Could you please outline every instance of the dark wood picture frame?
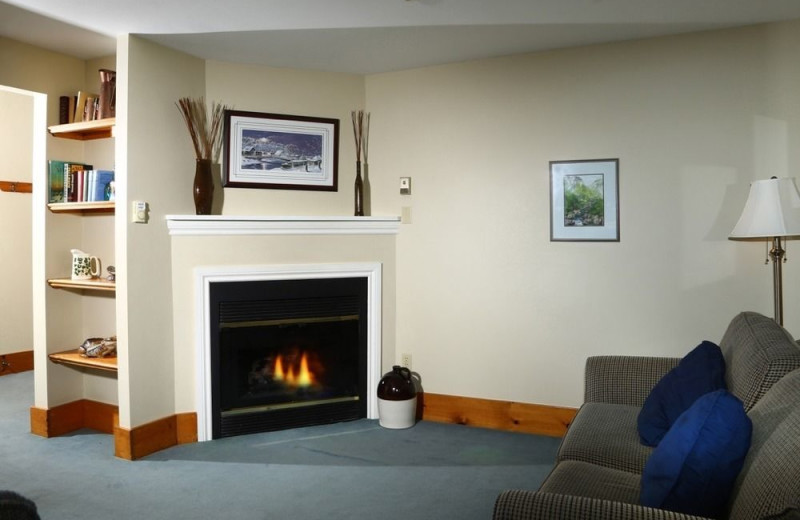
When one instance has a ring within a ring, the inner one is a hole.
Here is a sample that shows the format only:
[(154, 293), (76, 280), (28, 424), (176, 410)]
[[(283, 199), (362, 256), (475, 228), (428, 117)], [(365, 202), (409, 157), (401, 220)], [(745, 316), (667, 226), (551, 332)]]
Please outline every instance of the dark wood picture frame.
[(223, 146), (223, 183), (225, 187), (242, 188), (338, 191), (339, 119), (231, 110), (226, 110), (224, 117)]

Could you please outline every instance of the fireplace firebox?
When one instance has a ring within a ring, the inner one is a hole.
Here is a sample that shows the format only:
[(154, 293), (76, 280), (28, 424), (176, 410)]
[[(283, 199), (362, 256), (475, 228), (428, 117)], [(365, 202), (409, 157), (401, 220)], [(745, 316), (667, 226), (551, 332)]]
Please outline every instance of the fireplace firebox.
[(212, 437), (216, 438), (358, 419), (367, 416), (367, 278), (352, 278), (229, 281), (209, 284)]

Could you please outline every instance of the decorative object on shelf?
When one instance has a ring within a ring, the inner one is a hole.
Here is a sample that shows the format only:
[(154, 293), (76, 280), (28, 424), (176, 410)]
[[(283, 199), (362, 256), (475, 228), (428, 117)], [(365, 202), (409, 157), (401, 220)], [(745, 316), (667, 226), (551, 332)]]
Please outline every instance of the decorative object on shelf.
[(100, 271), (100, 262), (98, 257), (90, 255), (78, 249), (71, 249), (72, 257), (72, 269), (71, 280), (88, 280), (98, 276)]
[[(354, 216), (363, 216), (369, 212), (369, 205), (366, 203), (369, 198), (368, 159), (368, 141), (369, 135), (370, 113), (365, 113), (363, 110), (351, 111), (356, 149), (356, 175), (354, 189)], [(364, 175), (362, 178), (362, 156), (363, 158)]]
[(197, 215), (206, 215), (210, 214), (213, 198), (214, 186), (211, 167), (212, 161), (216, 160), (219, 149), (223, 119), (227, 107), (217, 102), (211, 103), (209, 119), (204, 98), (180, 98), (177, 104), (187, 126), (194, 147), (196, 158), (196, 167), (193, 188), (195, 206)]
[(619, 196), (618, 181), (619, 159), (591, 160), (550, 161), (551, 214), (551, 241), (619, 241)]
[(99, 69), (101, 86), (99, 97), (99, 118), (102, 119), (115, 117), (116, 93), (116, 72), (108, 69)]
[(786, 262), (785, 251), (782, 246), (782, 238), (800, 236), (800, 194), (793, 178), (773, 178), (755, 181), (751, 184), (749, 194), (740, 218), (729, 236), (732, 240), (765, 239), (772, 242), (772, 249), (768, 252), (767, 265), (771, 258), (773, 265), (774, 319), (778, 324), (783, 325), (782, 291), (782, 263)]
[(225, 114), (225, 136), (223, 150), (224, 187), (330, 191), (337, 191), (338, 172), (339, 120), (335, 119), (290, 115), (227, 110)]
[(105, 338), (89, 338), (85, 340), (78, 350), (80, 355), (84, 357), (97, 358), (116, 357), (117, 349), (117, 340), (116, 336)]
[(106, 278), (107, 281), (111, 282), (115, 282), (116, 280), (115, 267), (112, 265), (107, 267), (108, 274)]

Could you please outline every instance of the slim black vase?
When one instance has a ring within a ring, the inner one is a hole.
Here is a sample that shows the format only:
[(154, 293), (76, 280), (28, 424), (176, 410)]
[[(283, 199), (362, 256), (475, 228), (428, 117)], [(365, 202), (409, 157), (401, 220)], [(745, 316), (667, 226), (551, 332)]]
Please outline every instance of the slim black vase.
[(364, 186), (361, 174), (361, 161), (356, 161), (356, 176), (354, 188), (354, 216), (364, 216)]
[(210, 159), (196, 159), (196, 170), (194, 179), (193, 190), (194, 201), (197, 215), (209, 215), (211, 211), (214, 187)]

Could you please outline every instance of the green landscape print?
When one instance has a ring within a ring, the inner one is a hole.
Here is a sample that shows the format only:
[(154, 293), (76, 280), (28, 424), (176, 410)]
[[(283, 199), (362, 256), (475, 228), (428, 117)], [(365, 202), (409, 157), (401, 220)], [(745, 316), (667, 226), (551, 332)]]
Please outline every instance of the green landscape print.
[(564, 226), (604, 226), (604, 174), (582, 174), (580, 175), (565, 175), (564, 180)]

